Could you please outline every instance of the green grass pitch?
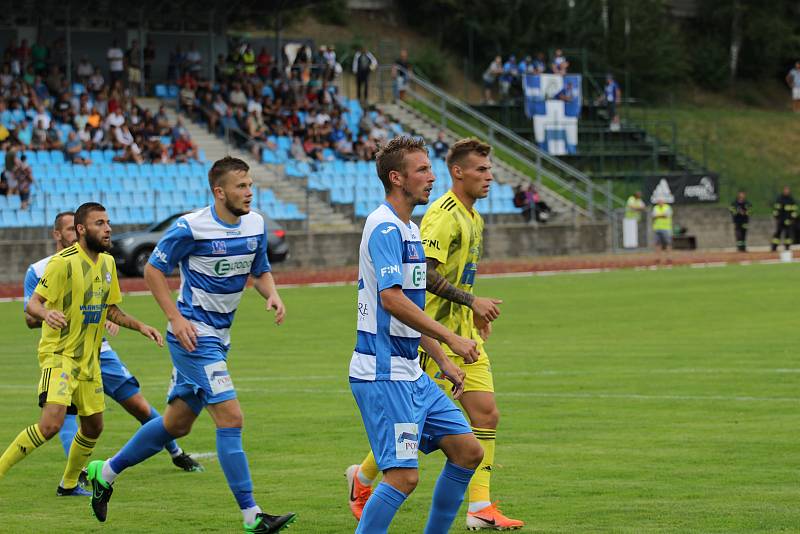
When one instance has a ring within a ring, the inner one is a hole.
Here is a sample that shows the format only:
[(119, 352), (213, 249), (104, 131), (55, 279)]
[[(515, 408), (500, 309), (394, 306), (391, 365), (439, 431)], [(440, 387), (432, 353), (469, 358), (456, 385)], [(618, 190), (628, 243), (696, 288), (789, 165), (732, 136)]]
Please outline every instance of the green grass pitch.
[[(489, 345), (502, 416), (492, 492), (506, 514), (527, 520), (529, 532), (790, 532), (800, 526), (800, 368), (797, 342), (798, 312), (795, 285), (799, 271), (796, 265), (757, 265), (706, 269), (691, 268), (478, 280), (477, 293), (506, 299)], [(245, 441), (259, 504), (271, 513), (298, 511), (294, 532), (325, 533), (353, 532), (355, 524), (347, 508), (344, 469), (364, 456), (367, 440), (346, 378), (355, 335), (355, 288), (349, 287), (283, 289), (288, 315), (285, 325), (276, 328), (254, 291), (248, 290), (236, 318), (229, 364), (245, 414)], [(177, 471), (164, 452), (127, 472), (118, 480), (105, 526), (91, 518), (87, 499), (54, 497), (65, 460), (56, 438), (15, 467), (0, 482), (0, 532), (240, 532), (241, 518), (216, 459), (205, 459), (206, 473), (192, 474)], [(34, 349), (39, 335), (24, 328), (20, 302), (0, 304), (5, 343), (2, 352), (0, 449), (39, 417), (35, 402), (38, 371)], [(171, 368), (168, 352), (125, 330), (111, 343), (142, 384), (145, 396), (161, 410)], [(442, 458), (439, 454), (422, 459), (421, 484), (396, 516), (391, 533), (421, 532)], [(139, 425), (109, 400), (105, 430), (93, 458), (107, 458), (122, 445)], [(214, 452), (214, 430), (205, 413), (181, 445), (190, 452)], [(122, 308), (155, 325), (164, 326), (152, 297), (126, 297)], [(463, 530), (463, 510), (452, 530)]]

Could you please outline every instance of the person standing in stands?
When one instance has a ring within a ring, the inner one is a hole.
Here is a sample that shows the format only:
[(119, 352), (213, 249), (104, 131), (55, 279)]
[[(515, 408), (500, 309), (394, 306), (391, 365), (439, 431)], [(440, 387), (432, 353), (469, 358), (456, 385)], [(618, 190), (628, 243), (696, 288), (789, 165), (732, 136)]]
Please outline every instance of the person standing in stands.
[(746, 252), (746, 238), (748, 226), (750, 210), (752, 205), (746, 198), (746, 193), (743, 191), (739, 191), (735, 200), (731, 203), (730, 210), (734, 224), (736, 244), (738, 252)]
[(781, 242), (781, 235), (783, 235), (783, 243), (786, 251), (790, 250), (793, 239), (793, 228), (798, 215), (798, 207), (793, 197), (789, 186), (785, 185), (782, 192), (776, 199), (773, 208), (773, 216), (775, 220), (776, 226), (775, 232), (772, 239), (771, 250), (776, 251)]
[[(368, 82), (371, 72), (377, 68), (378, 62), (372, 53), (366, 50), (364, 46), (360, 46), (354, 56), (352, 67), (352, 72), (356, 75), (357, 91), (357, 98), (365, 103), (368, 99)], [(363, 99), (362, 96), (362, 87), (363, 89)]]

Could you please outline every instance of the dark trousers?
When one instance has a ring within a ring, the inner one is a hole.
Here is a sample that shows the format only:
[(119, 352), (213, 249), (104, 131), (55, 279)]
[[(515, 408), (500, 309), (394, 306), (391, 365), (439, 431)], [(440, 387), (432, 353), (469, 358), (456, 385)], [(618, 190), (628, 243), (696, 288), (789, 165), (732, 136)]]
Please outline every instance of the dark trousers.
[[(367, 101), (368, 97), (368, 86), (369, 72), (365, 73), (357, 73), (356, 81), (357, 83), (357, 98), (360, 100)], [(363, 87), (363, 100), (361, 95)]]
[[(777, 218), (776, 223), (776, 229), (772, 241), (772, 251), (776, 251), (781, 242), (781, 235), (784, 235), (783, 243), (786, 250), (789, 250), (793, 240), (793, 221), (791, 220), (785, 221)], [(785, 224), (786, 221), (790, 224)]]
[(735, 223), (735, 236), (737, 248), (738, 251), (742, 252), (746, 251), (746, 243), (747, 227), (747, 223)]

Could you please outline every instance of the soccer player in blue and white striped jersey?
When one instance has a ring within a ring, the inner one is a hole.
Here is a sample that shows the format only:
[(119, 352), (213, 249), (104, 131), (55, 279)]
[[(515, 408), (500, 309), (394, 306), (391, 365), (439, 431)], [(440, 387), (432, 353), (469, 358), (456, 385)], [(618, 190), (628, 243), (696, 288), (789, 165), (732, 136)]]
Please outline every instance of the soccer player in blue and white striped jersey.
[(441, 448), (448, 459), (437, 482), (426, 527), (425, 534), (447, 533), (450, 528), (475, 469), (482, 461), (483, 451), (461, 412), (420, 367), (417, 350), (420, 343), (439, 366), (443, 376), (454, 384), (454, 398), (461, 396), (464, 374), (445, 354), (437, 340), (446, 344), (458, 355), (478, 359), (476, 341), (458, 336), (425, 314), (426, 264), (418, 226), (409, 220), (414, 207), (428, 202), (434, 179), (424, 141), (400, 136), (388, 143), (377, 155), (377, 171), (386, 191), (386, 201), (368, 216), (362, 236), (359, 260), (357, 343), (351, 359), (349, 374), (351, 389), (361, 412), (367, 435), (378, 466), (384, 473), (383, 479), (366, 503), (356, 533), (385, 534), (399, 507), (416, 486), (418, 478), (418, 451), (430, 452)]
[[(226, 157), (214, 163), (209, 172), (209, 184), (214, 196), (212, 205), (179, 218), (157, 244), (145, 269), (145, 279), (153, 295), (169, 321), (167, 340), (174, 366), (167, 407), (163, 416), (144, 425), (117, 454), (107, 461), (90, 462), (87, 476), (93, 485), (92, 508), (98, 520), (105, 521), (113, 482), (122, 471), (151, 457), (168, 441), (188, 434), (202, 409), (206, 408), (216, 424), (217, 456), (232, 492), (243, 514), (245, 532), (260, 533), (278, 532), (296, 518), (294, 513), (276, 516), (264, 513), (254, 500), (248, 462), (242, 447), (242, 411), (226, 364), (232, 322), (249, 276), (253, 277), (255, 289), (265, 298), (268, 310), (275, 309), (277, 324), (281, 324), (285, 315), (285, 307), (276, 289), (268, 260), (265, 222), (259, 214), (250, 212), (253, 182), (246, 163), (236, 158)], [(166, 277), (176, 266), (180, 268), (181, 282), (177, 302), (173, 302)]]

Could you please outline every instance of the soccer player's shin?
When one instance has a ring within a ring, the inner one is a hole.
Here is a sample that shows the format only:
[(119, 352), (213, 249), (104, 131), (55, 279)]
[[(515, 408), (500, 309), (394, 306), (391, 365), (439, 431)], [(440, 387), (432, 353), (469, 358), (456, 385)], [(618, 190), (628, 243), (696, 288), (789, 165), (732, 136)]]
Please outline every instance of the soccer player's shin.
[(24, 429), (14, 440), (0, 457), (0, 478), (4, 476), (9, 469), (47, 441), (39, 429), (38, 424), (34, 424)]
[(218, 428), (216, 434), (217, 456), (229, 486), (243, 514), (245, 523), (249, 524), (255, 521), (256, 515), (260, 512), (253, 497), (253, 487), (246, 455), (242, 446), (242, 428)]
[(408, 496), (385, 482), (381, 482), (374, 491), (371, 498), (367, 502), (363, 514), (356, 530), (356, 534), (379, 534), (386, 533), (391, 522), (399, 508)]
[(473, 432), (483, 449), (484, 453), (483, 460), (476, 470), (475, 474), (470, 483), (468, 491), (469, 497), (469, 512), (476, 512), (491, 504), (490, 497), (490, 486), (491, 472), (493, 467), (495, 452), (495, 443), (496, 429), (490, 429), (472, 427)]
[(79, 476), (81, 471), (87, 463), (92, 453), (98, 439), (92, 439), (85, 437), (79, 429), (74, 437), (68, 456), (67, 462), (61, 484), (62, 488), (69, 489), (77, 486)]
[(461, 504), (466, 490), (474, 471), (457, 465), (447, 461), (439, 477), (435, 486), (429, 517), (424, 532), (426, 534), (446, 534), (450, 528)]
[(72, 414), (66, 414), (64, 420), (61, 430), (59, 432), (59, 438), (62, 444), (64, 450), (65, 456), (69, 456), (71, 444), (78, 430), (77, 416)]
[[(165, 448), (172, 457), (180, 455), (182, 451), (180, 447), (177, 444), (175, 440), (170, 440), (165, 446)], [(159, 412), (155, 408), (151, 406), (150, 409), (150, 414), (148, 422), (154, 419), (161, 417)]]
[[(170, 435), (164, 426), (162, 417), (158, 417), (143, 425), (117, 454), (109, 460), (110, 467), (117, 475), (130, 466), (135, 465), (156, 454), (163, 448), (167, 442), (174, 440), (174, 436)], [(113, 480), (105, 480), (110, 483), (114, 481)]]
[(371, 485), (377, 476), (379, 470), (373, 453), (370, 451), (362, 462), (358, 470), (358, 477), (360, 482), (365, 485)]

